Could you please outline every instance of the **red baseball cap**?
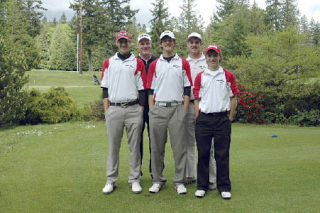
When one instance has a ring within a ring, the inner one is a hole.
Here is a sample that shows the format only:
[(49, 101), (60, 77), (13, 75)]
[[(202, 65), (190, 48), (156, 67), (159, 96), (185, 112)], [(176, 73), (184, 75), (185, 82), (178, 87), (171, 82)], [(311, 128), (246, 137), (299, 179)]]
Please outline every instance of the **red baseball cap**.
[(208, 53), (208, 51), (213, 50), (219, 54), (221, 53), (221, 49), (218, 45), (214, 44), (213, 45), (209, 45), (206, 49), (206, 53)]
[(117, 32), (116, 38), (116, 42), (117, 41), (122, 38), (124, 38), (130, 41), (131, 41), (131, 39), (130, 34), (126, 31), (119, 31), (121, 32)]

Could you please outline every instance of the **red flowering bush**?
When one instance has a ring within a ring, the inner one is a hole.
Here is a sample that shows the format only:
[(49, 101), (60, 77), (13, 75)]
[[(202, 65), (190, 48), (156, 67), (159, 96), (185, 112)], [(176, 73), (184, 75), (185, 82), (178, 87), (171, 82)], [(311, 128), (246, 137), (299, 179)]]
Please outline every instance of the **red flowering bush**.
[(243, 85), (239, 84), (238, 83), (238, 88), (240, 92), (238, 96), (238, 103), (236, 115), (236, 120), (246, 123), (264, 123), (263, 116), (264, 108), (262, 103), (263, 101), (263, 97), (247, 90)]

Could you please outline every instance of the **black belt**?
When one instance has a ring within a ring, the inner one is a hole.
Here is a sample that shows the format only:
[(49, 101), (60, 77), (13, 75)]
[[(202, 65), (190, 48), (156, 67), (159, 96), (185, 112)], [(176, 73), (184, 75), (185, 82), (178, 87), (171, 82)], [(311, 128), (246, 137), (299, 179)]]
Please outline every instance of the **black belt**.
[(207, 113), (199, 112), (205, 115), (215, 117), (225, 116), (229, 113), (226, 111), (225, 112), (221, 112)]
[(122, 102), (118, 103), (110, 102), (110, 106), (119, 106), (123, 108), (125, 108), (129, 106), (131, 106), (137, 104), (138, 104), (138, 100), (134, 100), (136, 101), (126, 102)]

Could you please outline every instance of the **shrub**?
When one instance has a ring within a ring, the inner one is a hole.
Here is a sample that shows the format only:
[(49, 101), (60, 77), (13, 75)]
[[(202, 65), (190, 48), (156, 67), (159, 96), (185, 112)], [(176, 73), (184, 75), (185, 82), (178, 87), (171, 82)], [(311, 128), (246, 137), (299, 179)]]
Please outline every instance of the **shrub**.
[(68, 121), (72, 119), (78, 119), (81, 114), (77, 107), (75, 103), (69, 96), (65, 89), (61, 87), (51, 88), (47, 93), (42, 93), (38, 90), (34, 89), (30, 91), (28, 99), (25, 119), (22, 123), (29, 123), (33, 124), (42, 123), (55, 123), (64, 122)]
[(297, 125), (304, 126), (319, 126), (320, 124), (320, 110), (318, 109), (314, 109), (310, 111), (299, 111), (297, 114), (290, 117), (289, 120), (290, 123), (293, 123)]

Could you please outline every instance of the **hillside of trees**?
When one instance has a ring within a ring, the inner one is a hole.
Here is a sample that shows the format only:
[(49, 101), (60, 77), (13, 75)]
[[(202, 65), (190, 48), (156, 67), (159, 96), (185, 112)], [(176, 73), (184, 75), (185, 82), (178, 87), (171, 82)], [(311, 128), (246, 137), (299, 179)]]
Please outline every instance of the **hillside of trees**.
[[(159, 37), (164, 30), (173, 30), (177, 39), (176, 51), (183, 57), (187, 56), (186, 38), (189, 33), (196, 31), (203, 35), (204, 47), (215, 42), (222, 47), (223, 55), (223, 66), (233, 71), (238, 81), (245, 89), (244, 94), (253, 94), (264, 98), (259, 99), (259, 113), (247, 107), (249, 103), (240, 105), (238, 112), (238, 119), (249, 122), (286, 123), (320, 125), (319, 95), (320, 91), (320, 23), (313, 20), (308, 20), (306, 16), (299, 14), (295, 0), (265, 0), (267, 7), (262, 9), (246, 0), (217, 0), (218, 5), (208, 26), (204, 26), (203, 18), (194, 11), (195, 0), (184, 0), (181, 6), (182, 12), (174, 16), (168, 12), (168, 6), (164, 0), (157, 0), (152, 4), (150, 26), (147, 27), (136, 22), (135, 16), (138, 11), (130, 8), (130, 0), (82, 0), (83, 70), (99, 71), (105, 59), (116, 52), (115, 33), (120, 30), (126, 30), (130, 32), (133, 40), (132, 51), (137, 54), (136, 39), (139, 33), (148, 32), (152, 36), (153, 44), (153, 55), (160, 56)], [(76, 52), (77, 45), (78, 17), (74, 16), (69, 23), (63, 13), (60, 18), (50, 22), (42, 15), (45, 10), (41, 0), (1, 0), (0, 5), (0, 70), (1, 122), (5, 123), (19, 118), (21, 102), (20, 98), (24, 92), (21, 87), (28, 81), (24, 76), (25, 71), (33, 69), (63, 70), (70, 71), (77, 69)], [(78, 13), (78, 0), (74, 0), (69, 6)], [(247, 97), (247, 101), (252, 101), (254, 97)]]

